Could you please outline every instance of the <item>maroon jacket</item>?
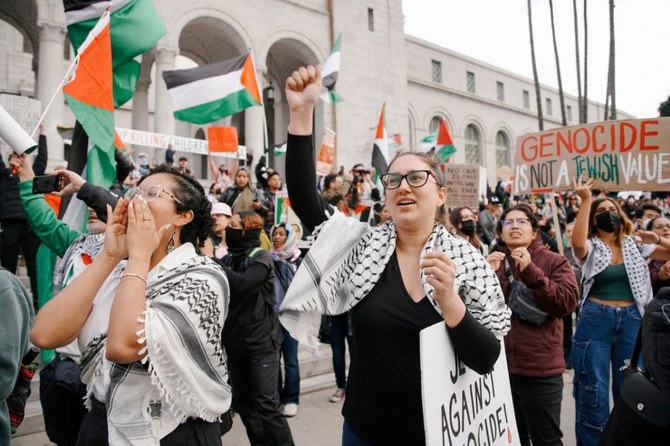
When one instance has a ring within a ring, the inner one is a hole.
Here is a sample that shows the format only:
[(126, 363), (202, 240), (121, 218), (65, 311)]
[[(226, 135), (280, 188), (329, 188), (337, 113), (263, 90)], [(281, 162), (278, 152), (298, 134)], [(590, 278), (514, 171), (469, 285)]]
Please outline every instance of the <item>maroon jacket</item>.
[[(563, 318), (577, 307), (579, 300), (579, 290), (573, 269), (565, 257), (550, 251), (543, 246), (539, 234), (528, 248), (532, 260), (523, 272), (519, 272), (510, 256), (510, 249), (502, 243), (498, 245), (501, 251), (505, 253), (515, 280), (521, 280), (532, 292), (539, 305), (550, 315), (546, 322), (538, 326), (524, 321), (512, 312), (511, 329), (505, 337), (505, 346), (509, 373), (518, 375), (539, 377), (561, 374), (565, 369), (563, 349)], [(496, 272), (507, 302), (510, 292), (510, 283), (505, 272), (504, 260)]]

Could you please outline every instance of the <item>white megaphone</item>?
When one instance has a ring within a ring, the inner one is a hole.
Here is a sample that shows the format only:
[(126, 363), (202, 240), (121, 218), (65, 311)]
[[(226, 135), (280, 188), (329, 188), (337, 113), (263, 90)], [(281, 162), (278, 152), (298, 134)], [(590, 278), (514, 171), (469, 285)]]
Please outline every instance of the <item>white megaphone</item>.
[(0, 108), (0, 137), (11, 147), (13, 151), (19, 154), (30, 153), (37, 147), (37, 143), (1, 105)]

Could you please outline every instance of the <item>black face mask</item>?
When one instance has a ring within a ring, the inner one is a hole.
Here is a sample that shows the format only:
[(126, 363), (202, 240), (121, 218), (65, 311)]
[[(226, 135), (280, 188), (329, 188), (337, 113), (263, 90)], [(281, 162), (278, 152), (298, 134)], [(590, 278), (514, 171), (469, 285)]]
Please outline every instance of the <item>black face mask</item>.
[(260, 244), (260, 229), (248, 229), (245, 231), (228, 226), (225, 230), (225, 240), (229, 251), (233, 256), (242, 254), (246, 254), (247, 251), (261, 245)]
[(470, 236), (474, 234), (476, 230), (476, 224), (474, 220), (463, 220), (465, 221), (461, 221), (461, 227), (460, 229), (462, 233), (468, 236)]
[(616, 211), (610, 211), (608, 212), (604, 212), (596, 216), (595, 219), (597, 228), (607, 233), (614, 233), (620, 228), (621, 224), (621, 219)]

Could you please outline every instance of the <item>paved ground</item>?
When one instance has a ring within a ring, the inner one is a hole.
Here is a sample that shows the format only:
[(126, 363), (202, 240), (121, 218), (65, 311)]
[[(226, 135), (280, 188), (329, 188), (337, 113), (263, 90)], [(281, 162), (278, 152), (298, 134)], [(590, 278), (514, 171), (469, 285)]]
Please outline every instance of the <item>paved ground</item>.
[[(340, 414), (342, 403), (330, 403), (328, 399), (335, 387), (312, 392), (301, 396), (301, 402), (298, 416), (288, 419), (290, 424), (296, 445), (340, 446), (341, 442), (341, 436), (342, 418)], [(574, 434), (574, 401), (571, 395), (572, 387), (572, 373), (568, 372), (564, 374), (563, 406), (561, 423), (564, 435), (564, 446), (572, 446), (576, 444)], [(249, 445), (243, 425), (238, 417), (236, 417), (231, 431), (223, 437), (223, 446), (244, 446)], [(12, 446), (36, 446), (51, 445), (44, 432), (33, 434), (16, 438), (12, 442)]]

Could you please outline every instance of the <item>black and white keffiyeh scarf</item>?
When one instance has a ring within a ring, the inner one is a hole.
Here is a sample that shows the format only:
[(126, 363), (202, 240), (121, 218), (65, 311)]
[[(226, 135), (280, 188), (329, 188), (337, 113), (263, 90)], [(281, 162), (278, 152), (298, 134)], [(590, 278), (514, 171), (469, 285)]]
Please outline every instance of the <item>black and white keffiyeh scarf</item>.
[[(396, 239), (396, 228), (392, 221), (380, 226), (371, 227), (337, 211), (314, 231), (314, 242), (293, 280), (280, 309), (280, 320), (291, 335), (315, 351), (319, 348), (317, 335), (321, 314), (336, 315), (347, 311), (363, 299), (373, 289), (387, 265), (395, 249)], [(506, 304), (495, 272), (476, 249), (466, 241), (451, 235), (441, 224), (436, 222), (432, 233), (422, 250), (421, 261), (428, 252), (435, 250), (447, 253), (456, 265), (455, 287), (470, 313), (486, 328), (500, 338), (510, 329), (510, 311)], [(433, 289), (426, 281), (422, 270), (421, 277), (426, 295), (437, 312), (441, 314), (441, 310), (433, 298)]]
[(149, 353), (142, 361), (129, 364), (112, 364), (111, 381), (107, 397), (107, 406), (110, 444), (159, 445), (161, 439), (189, 417), (214, 422), (231, 406), (231, 390), (227, 382), (227, 370), (221, 340), (221, 333), (229, 302), (229, 289), (226, 277), (222, 270), (206, 256), (195, 256), (148, 283), (146, 294), (146, 309), (143, 317), (144, 329), (137, 333), (139, 354)]
[(97, 234), (83, 234), (74, 240), (65, 253), (56, 271), (54, 281), (57, 286), (57, 290), (64, 288), (66, 286), (72, 275), (75, 261), (83, 254), (89, 255), (90, 259), (95, 259), (103, 247), (105, 232)]

